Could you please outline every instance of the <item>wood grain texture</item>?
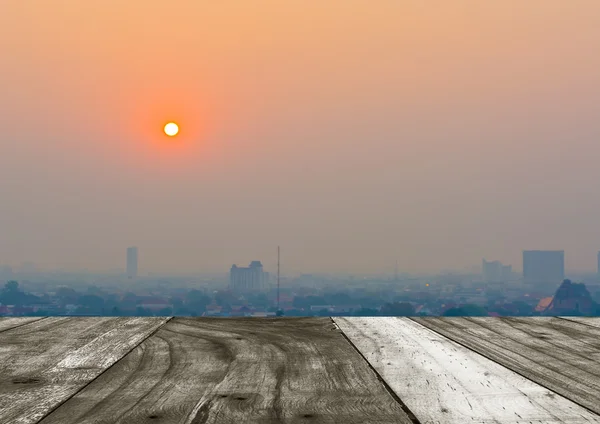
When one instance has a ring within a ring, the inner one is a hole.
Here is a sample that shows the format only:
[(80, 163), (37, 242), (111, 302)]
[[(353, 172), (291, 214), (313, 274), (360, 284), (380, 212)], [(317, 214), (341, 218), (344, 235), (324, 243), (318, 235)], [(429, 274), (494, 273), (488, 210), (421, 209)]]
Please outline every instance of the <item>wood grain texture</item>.
[(573, 321), (559, 318), (541, 317), (513, 318), (414, 318), (415, 321), (466, 346), (563, 396), (572, 400), (599, 414), (600, 410), (600, 329)]
[(43, 317), (2, 317), (0, 320), (0, 332), (6, 331), (23, 325), (43, 319)]
[(35, 423), (59, 404), (67, 399), (107, 368), (111, 366), (165, 322), (165, 318), (47, 318), (0, 333), (0, 423)]
[(560, 317), (560, 318), (582, 324), (600, 328), (600, 317)]
[(408, 423), (412, 422), (366, 363), (328, 318), (260, 319), (174, 318), (129, 354), (43, 420), (42, 424), (175, 423), (188, 424), (211, 423)]
[(422, 423), (460, 424), (473, 422), (485, 423), (599, 423), (600, 417), (575, 403), (436, 333), (407, 318), (381, 317), (363, 318), (333, 318), (339, 326), (407, 406)]

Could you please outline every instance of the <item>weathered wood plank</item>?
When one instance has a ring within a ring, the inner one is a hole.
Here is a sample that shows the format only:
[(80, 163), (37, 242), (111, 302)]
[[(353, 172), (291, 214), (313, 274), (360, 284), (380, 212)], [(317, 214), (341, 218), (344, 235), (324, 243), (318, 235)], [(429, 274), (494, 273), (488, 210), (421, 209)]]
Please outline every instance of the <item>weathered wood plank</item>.
[(600, 328), (600, 317), (572, 317), (570, 316), (568, 317), (564, 316), (566, 317), (558, 317), (560, 318), (571, 321), (580, 323), (581, 324), (587, 325)]
[(43, 319), (43, 317), (2, 317), (0, 320), (0, 332), (6, 331), (23, 325)]
[(557, 393), (578, 403), (600, 415), (600, 367), (598, 362), (600, 347), (598, 340), (600, 333), (594, 327), (558, 318), (438, 318), (413, 318), (417, 322), (466, 346)]
[(35, 423), (54, 408), (74, 394), (86, 384), (121, 358), (165, 322), (165, 318), (48, 318), (0, 333), (0, 423)]
[(277, 423), (316, 422), (323, 423), (411, 423), (408, 417), (365, 362), (328, 318), (268, 319), (197, 319), (175, 318), (108, 370), (43, 420), (43, 424), (128, 423)]
[(335, 321), (399, 397), (421, 422), (448, 424), (460, 424), (468, 422), (489, 423), (599, 423), (599, 416), (504, 367), (406, 318), (334, 318)]

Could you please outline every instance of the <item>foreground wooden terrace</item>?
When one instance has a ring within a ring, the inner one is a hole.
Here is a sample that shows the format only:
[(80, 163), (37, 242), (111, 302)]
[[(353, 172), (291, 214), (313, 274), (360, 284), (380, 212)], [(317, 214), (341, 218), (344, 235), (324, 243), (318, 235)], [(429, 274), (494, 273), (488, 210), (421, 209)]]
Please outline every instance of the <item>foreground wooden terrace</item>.
[(78, 424), (83, 423), (347, 423), (600, 423), (600, 318), (357, 318), (171, 318), (50, 317), (44, 318), (0, 318), (0, 423)]

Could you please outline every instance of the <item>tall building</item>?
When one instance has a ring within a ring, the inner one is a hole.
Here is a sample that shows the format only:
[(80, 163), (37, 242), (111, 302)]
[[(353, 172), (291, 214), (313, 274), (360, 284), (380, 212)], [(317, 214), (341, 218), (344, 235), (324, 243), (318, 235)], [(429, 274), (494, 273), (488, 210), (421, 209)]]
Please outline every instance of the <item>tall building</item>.
[(138, 273), (138, 247), (128, 247), (127, 250), (127, 274), (128, 278), (136, 278)]
[(486, 261), (484, 258), (482, 261), (482, 270), (483, 278), (485, 282), (498, 282), (502, 281), (502, 266), (501, 262), (497, 261)]
[(564, 279), (565, 275), (564, 268), (564, 251), (550, 251), (532, 250), (530, 251), (523, 251), (523, 275), (525, 282), (538, 283), (561, 283)]
[(484, 281), (490, 283), (503, 282), (508, 282), (511, 278), (512, 270), (512, 266), (508, 265), (504, 265), (499, 261), (486, 261), (484, 258), (482, 261), (482, 272)]
[(230, 274), (230, 288), (235, 291), (253, 291), (262, 290), (266, 284), (266, 279), (268, 274), (263, 271), (263, 267), (260, 261), (252, 261), (248, 267), (239, 267), (235, 264), (231, 267)]

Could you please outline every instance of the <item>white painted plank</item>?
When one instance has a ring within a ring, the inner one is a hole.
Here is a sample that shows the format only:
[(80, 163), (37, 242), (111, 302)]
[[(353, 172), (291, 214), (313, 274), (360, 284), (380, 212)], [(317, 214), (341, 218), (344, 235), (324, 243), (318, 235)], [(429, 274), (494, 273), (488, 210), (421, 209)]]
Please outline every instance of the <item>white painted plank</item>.
[(600, 423), (600, 416), (492, 361), (406, 318), (383, 317), (334, 318), (336, 323), (400, 398), (422, 423), (459, 424), (475, 422), (484, 423), (519, 424), (524, 423)]
[(545, 387), (595, 412), (600, 415), (600, 372), (598, 360), (599, 345), (598, 340), (600, 333), (597, 328), (572, 321), (548, 317), (504, 318), (478, 317), (424, 317), (412, 319), (424, 326), (463, 345)]

